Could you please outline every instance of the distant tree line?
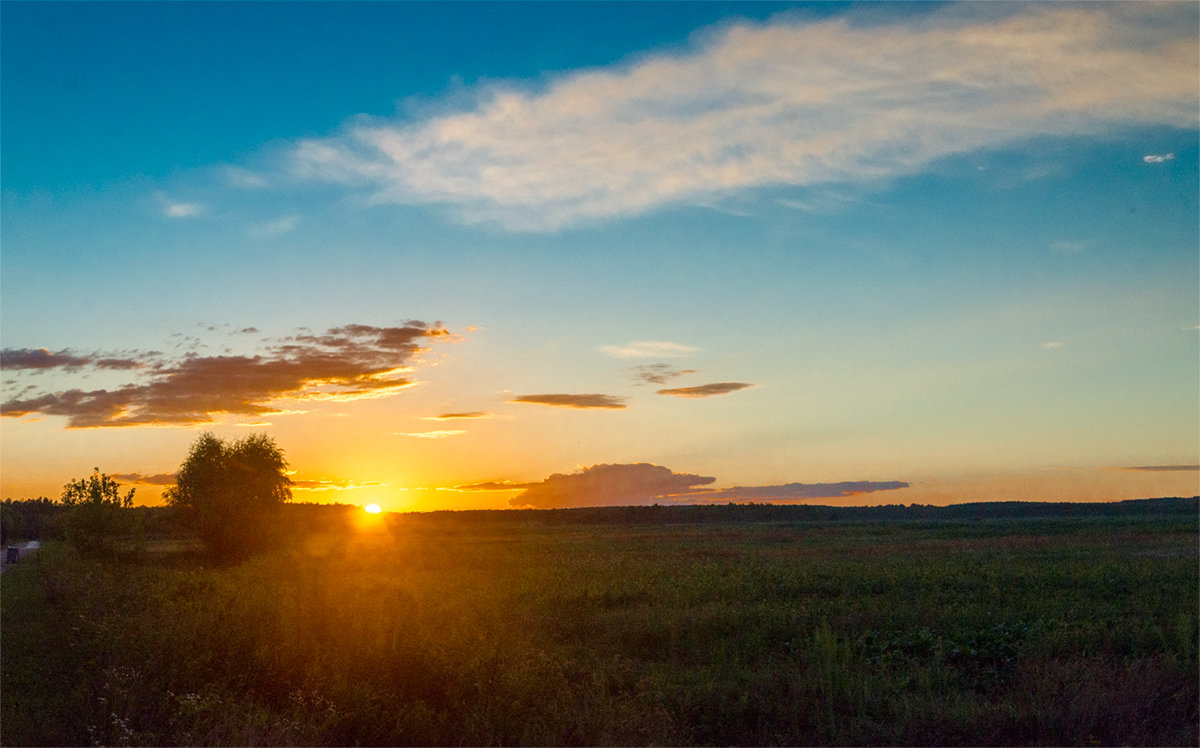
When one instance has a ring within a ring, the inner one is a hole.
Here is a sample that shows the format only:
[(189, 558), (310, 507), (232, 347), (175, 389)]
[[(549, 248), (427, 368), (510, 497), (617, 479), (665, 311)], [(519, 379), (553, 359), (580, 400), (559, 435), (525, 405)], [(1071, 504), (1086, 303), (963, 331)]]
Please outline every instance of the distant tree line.
[(651, 505), (548, 509), (442, 511), (406, 516), (428, 522), (470, 520), (500, 524), (530, 522), (546, 524), (699, 524), (791, 522), (967, 521), (972, 520), (1087, 518), (1138, 516), (1194, 516), (1200, 523), (1200, 497), (1170, 497), (1095, 503), (1006, 501), (967, 503), (943, 506), (921, 504), (841, 507), (814, 505), (756, 503), (696, 505)]
[[(941, 506), (913, 504), (854, 507), (754, 503), (707, 505), (653, 505), (552, 509), (440, 511), (386, 515), (384, 520), (393, 532), (450, 525), (464, 522), (496, 525), (683, 524), (953, 521), (1141, 517), (1192, 517), (1200, 524), (1200, 497), (1172, 497), (1095, 503), (1055, 502), (980, 502)], [(274, 540), (283, 541), (315, 533), (349, 531), (361, 508), (353, 504), (280, 503), (260, 519), (267, 524), (248, 523)], [(69, 506), (41, 496), (36, 499), (5, 499), (0, 507), (4, 544), (16, 540), (44, 540), (67, 537)], [(194, 510), (178, 504), (161, 506), (123, 508), (132, 526), (140, 527), (146, 538), (196, 537), (198, 530)], [(246, 516), (234, 512), (226, 517), (230, 522), (247, 522)], [(235, 557), (251, 549), (234, 549)], [(213, 547), (215, 554), (228, 549)]]

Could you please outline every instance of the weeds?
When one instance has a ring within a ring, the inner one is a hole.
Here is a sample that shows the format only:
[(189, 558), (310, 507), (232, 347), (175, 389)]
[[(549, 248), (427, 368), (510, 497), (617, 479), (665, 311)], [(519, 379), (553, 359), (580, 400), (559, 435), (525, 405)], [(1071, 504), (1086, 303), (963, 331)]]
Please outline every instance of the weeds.
[(48, 544), (40, 566), (16, 566), (4, 576), (0, 739), (4, 744), (185, 745), (1014, 744), (1197, 744), (1197, 533), (1188, 523), (1076, 521), (806, 525), (759, 524), (546, 526), (532, 521), (498, 525), (466, 518), (396, 526), (390, 535), (321, 537), (236, 566), (207, 566), (184, 550), (105, 565)]

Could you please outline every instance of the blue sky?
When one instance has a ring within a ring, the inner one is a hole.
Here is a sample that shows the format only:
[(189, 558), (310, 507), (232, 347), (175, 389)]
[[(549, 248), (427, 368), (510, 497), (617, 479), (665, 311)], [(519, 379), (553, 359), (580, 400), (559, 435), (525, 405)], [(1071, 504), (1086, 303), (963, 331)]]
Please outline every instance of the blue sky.
[(3, 222), (0, 334), (4, 351), (3, 494), (49, 495), (97, 465), (154, 495), (201, 429), (232, 436), (266, 429), (290, 455), (301, 499), (375, 501), (394, 509), (631, 501), (747, 498), (885, 503), (1010, 498), (1108, 499), (1195, 492), (1200, 451), (1196, 6), (1192, 4), (774, 4), (610, 3), (4, 3), (0, 25)]

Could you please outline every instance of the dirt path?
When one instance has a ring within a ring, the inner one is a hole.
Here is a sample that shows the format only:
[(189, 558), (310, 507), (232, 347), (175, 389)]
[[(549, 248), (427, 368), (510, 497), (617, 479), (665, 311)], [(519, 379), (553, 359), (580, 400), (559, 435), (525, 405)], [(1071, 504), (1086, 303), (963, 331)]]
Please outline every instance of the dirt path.
[[(16, 548), (18, 552), (18, 556), (20, 560), (25, 560), (32, 556), (40, 547), (39, 541), (26, 541), (12, 544), (8, 547)], [(0, 574), (2, 574), (12, 565), (8, 561), (7, 548), (6, 546), (3, 563), (0, 567)]]

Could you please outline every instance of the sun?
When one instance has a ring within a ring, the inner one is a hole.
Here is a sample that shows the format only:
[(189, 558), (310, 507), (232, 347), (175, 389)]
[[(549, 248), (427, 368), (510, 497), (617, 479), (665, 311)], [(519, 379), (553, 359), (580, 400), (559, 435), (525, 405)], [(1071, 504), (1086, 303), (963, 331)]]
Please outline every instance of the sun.
[(377, 504), (372, 503), (365, 506), (364, 508), (367, 513), (373, 514), (377, 514), (381, 512), (381, 507)]

